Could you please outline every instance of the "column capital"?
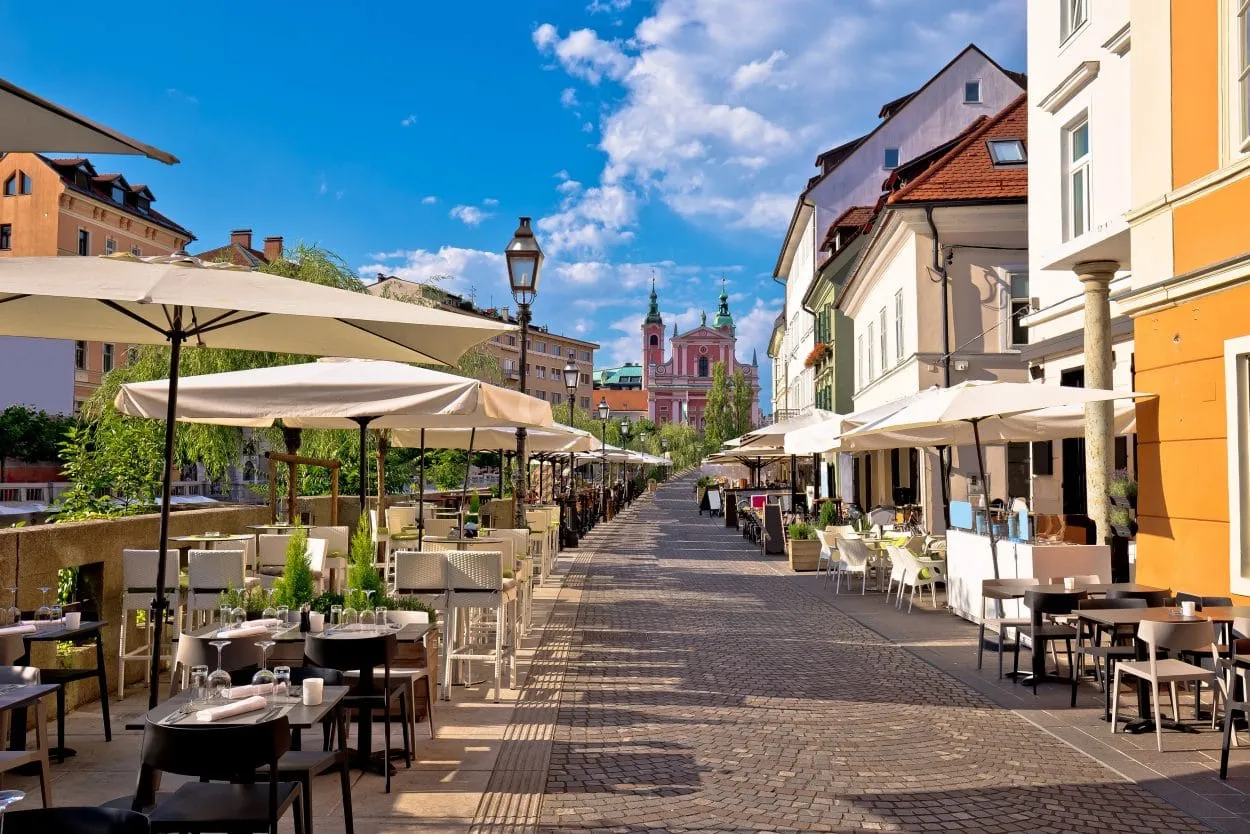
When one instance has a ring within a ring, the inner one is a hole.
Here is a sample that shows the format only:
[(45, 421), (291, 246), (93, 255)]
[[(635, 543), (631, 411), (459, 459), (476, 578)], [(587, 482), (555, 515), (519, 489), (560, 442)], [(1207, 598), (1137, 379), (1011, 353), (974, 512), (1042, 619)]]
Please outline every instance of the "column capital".
[(1097, 282), (1108, 283), (1114, 278), (1115, 274), (1120, 268), (1119, 262), (1110, 260), (1095, 260), (1076, 263), (1073, 269), (1079, 280), (1083, 282)]

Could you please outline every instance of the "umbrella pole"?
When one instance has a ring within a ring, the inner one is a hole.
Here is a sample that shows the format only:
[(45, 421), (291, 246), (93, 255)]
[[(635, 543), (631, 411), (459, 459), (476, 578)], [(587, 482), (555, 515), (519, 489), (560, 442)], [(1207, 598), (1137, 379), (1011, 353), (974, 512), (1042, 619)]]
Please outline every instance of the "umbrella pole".
[(170, 371), (164, 443), (164, 465), (159, 533), (157, 573), (155, 593), (151, 605), (152, 638), (149, 685), (149, 710), (157, 706), (160, 677), (161, 643), (165, 612), (169, 605), (165, 595), (166, 575), (166, 559), (169, 545), (172, 479), (180, 356), (183, 339), (182, 326), (182, 311), (179, 306), (174, 312), (173, 327), (169, 335), (171, 347)]
[[(990, 501), (984, 463), (983, 452), (979, 432), (979, 420), (971, 420), (972, 425), (979, 473), (981, 481), (987, 516), (987, 530), (989, 538), (991, 559), (995, 580), (1000, 578), (997, 561), (996, 546), (993, 523), (990, 513)], [(1001, 610), (998, 615), (1002, 617)]]
[(466, 475), (463, 483), (462, 494), (459, 511), (459, 518), (460, 538), (465, 539), (464, 530), (465, 504), (467, 500), (467, 494), (469, 483), (474, 442), (475, 438), (476, 428), (471, 428), (470, 437), (466, 460)]
[(417, 520), (418, 534), (418, 550), (423, 550), (424, 516), (425, 454), (426, 456), (425, 428), (420, 428), (420, 435), (419, 481), (418, 516)]
[[(360, 485), (359, 489), (360, 513), (363, 518), (367, 513), (368, 474), (367, 445), (367, 432), (369, 423), (373, 421), (375, 417), (358, 417), (353, 419), (359, 425), (359, 455)], [(378, 489), (382, 489), (381, 483)]]

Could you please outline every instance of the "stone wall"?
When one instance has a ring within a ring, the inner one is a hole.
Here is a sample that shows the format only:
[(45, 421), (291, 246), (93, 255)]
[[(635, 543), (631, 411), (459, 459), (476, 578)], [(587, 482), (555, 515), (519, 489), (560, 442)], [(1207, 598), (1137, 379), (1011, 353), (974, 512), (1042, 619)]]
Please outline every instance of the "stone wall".
[[(0, 608), (10, 605), (7, 587), (18, 586), (18, 606), (29, 612), (39, 607), (42, 597), (39, 587), (56, 588), (58, 569), (101, 563), (103, 568), (103, 595), (98, 602), (102, 617), (110, 624), (103, 630), (110, 688), (115, 694), (118, 669), (118, 630), (121, 624), (122, 556), (123, 549), (158, 547), (159, 514), (151, 514), (124, 518), (76, 522), (0, 530)], [(230, 506), (175, 511), (171, 517), (171, 536), (181, 536), (207, 531), (248, 532), (247, 525), (269, 522), (268, 506)], [(324, 496), (301, 498), (301, 508), (313, 514), (313, 524), (330, 524), (330, 498)], [(40, 643), (34, 645), (33, 665), (47, 668), (58, 664), (53, 643)], [(340, 497), (338, 523), (354, 526), (359, 516), (358, 499)], [(95, 684), (75, 684), (69, 703), (80, 703), (95, 699)], [(127, 663), (126, 676), (128, 683), (143, 679), (142, 663)], [(132, 614), (128, 646), (140, 646), (146, 637), (133, 628)]]

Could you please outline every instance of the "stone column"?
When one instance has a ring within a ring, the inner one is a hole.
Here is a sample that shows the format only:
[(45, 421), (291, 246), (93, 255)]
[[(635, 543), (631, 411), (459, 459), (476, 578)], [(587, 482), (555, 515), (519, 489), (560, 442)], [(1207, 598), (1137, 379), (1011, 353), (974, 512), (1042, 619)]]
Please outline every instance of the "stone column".
[[(1093, 261), (1076, 264), (1075, 271), (1083, 286), (1084, 298), (1084, 383), (1087, 388), (1112, 389), (1112, 353), (1110, 323), (1109, 285), (1119, 267), (1116, 261)], [(1104, 543), (1110, 536), (1108, 490), (1113, 454), (1113, 403), (1109, 401), (1086, 404), (1085, 440), (1087, 513), (1097, 526), (1097, 543)]]

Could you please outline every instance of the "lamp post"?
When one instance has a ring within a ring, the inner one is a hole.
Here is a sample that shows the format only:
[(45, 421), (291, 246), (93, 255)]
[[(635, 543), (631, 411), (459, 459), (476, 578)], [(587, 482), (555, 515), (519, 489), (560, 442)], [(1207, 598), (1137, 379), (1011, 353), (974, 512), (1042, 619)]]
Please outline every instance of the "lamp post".
[(598, 414), (601, 421), (601, 455), (602, 459), (601, 468), (601, 513), (603, 521), (607, 522), (607, 474), (606, 441), (606, 428), (610, 415), (610, 409), (604, 397), (598, 405)]
[[(667, 437), (661, 436), (660, 443), (663, 457), (668, 457), (669, 441)], [(668, 476), (668, 468), (663, 466), (661, 479), (666, 481)]]
[[(574, 427), (576, 391), (579, 379), (579, 370), (574, 360), (575, 350), (570, 350), (567, 361), (562, 372), (569, 402), (569, 427)], [(575, 481), (575, 456), (572, 450), (569, 454), (569, 477), (568, 500), (569, 524), (569, 537), (572, 542), (578, 534), (576, 520), (577, 499), (574, 493)]]
[[(517, 228), (505, 251), (505, 255), (511, 292), (518, 306), (518, 321), (520, 328), (519, 391), (525, 394), (528, 332), (530, 321), (530, 306), (536, 295), (544, 256), (531, 228), (531, 217), (521, 217)], [(523, 427), (516, 430), (517, 446), (516, 463), (513, 476), (514, 486), (514, 527), (523, 529), (526, 525), (525, 502), (528, 480), (528, 465), (525, 446), (526, 431)]]
[[(620, 422), (620, 430), (622, 442), (622, 448), (629, 451), (629, 443), (632, 431), (632, 425), (628, 417), (623, 417)], [(629, 488), (627, 476), (628, 465), (628, 461), (622, 461), (620, 477), (621, 477), (621, 497), (623, 503), (628, 503), (629, 499)]]

